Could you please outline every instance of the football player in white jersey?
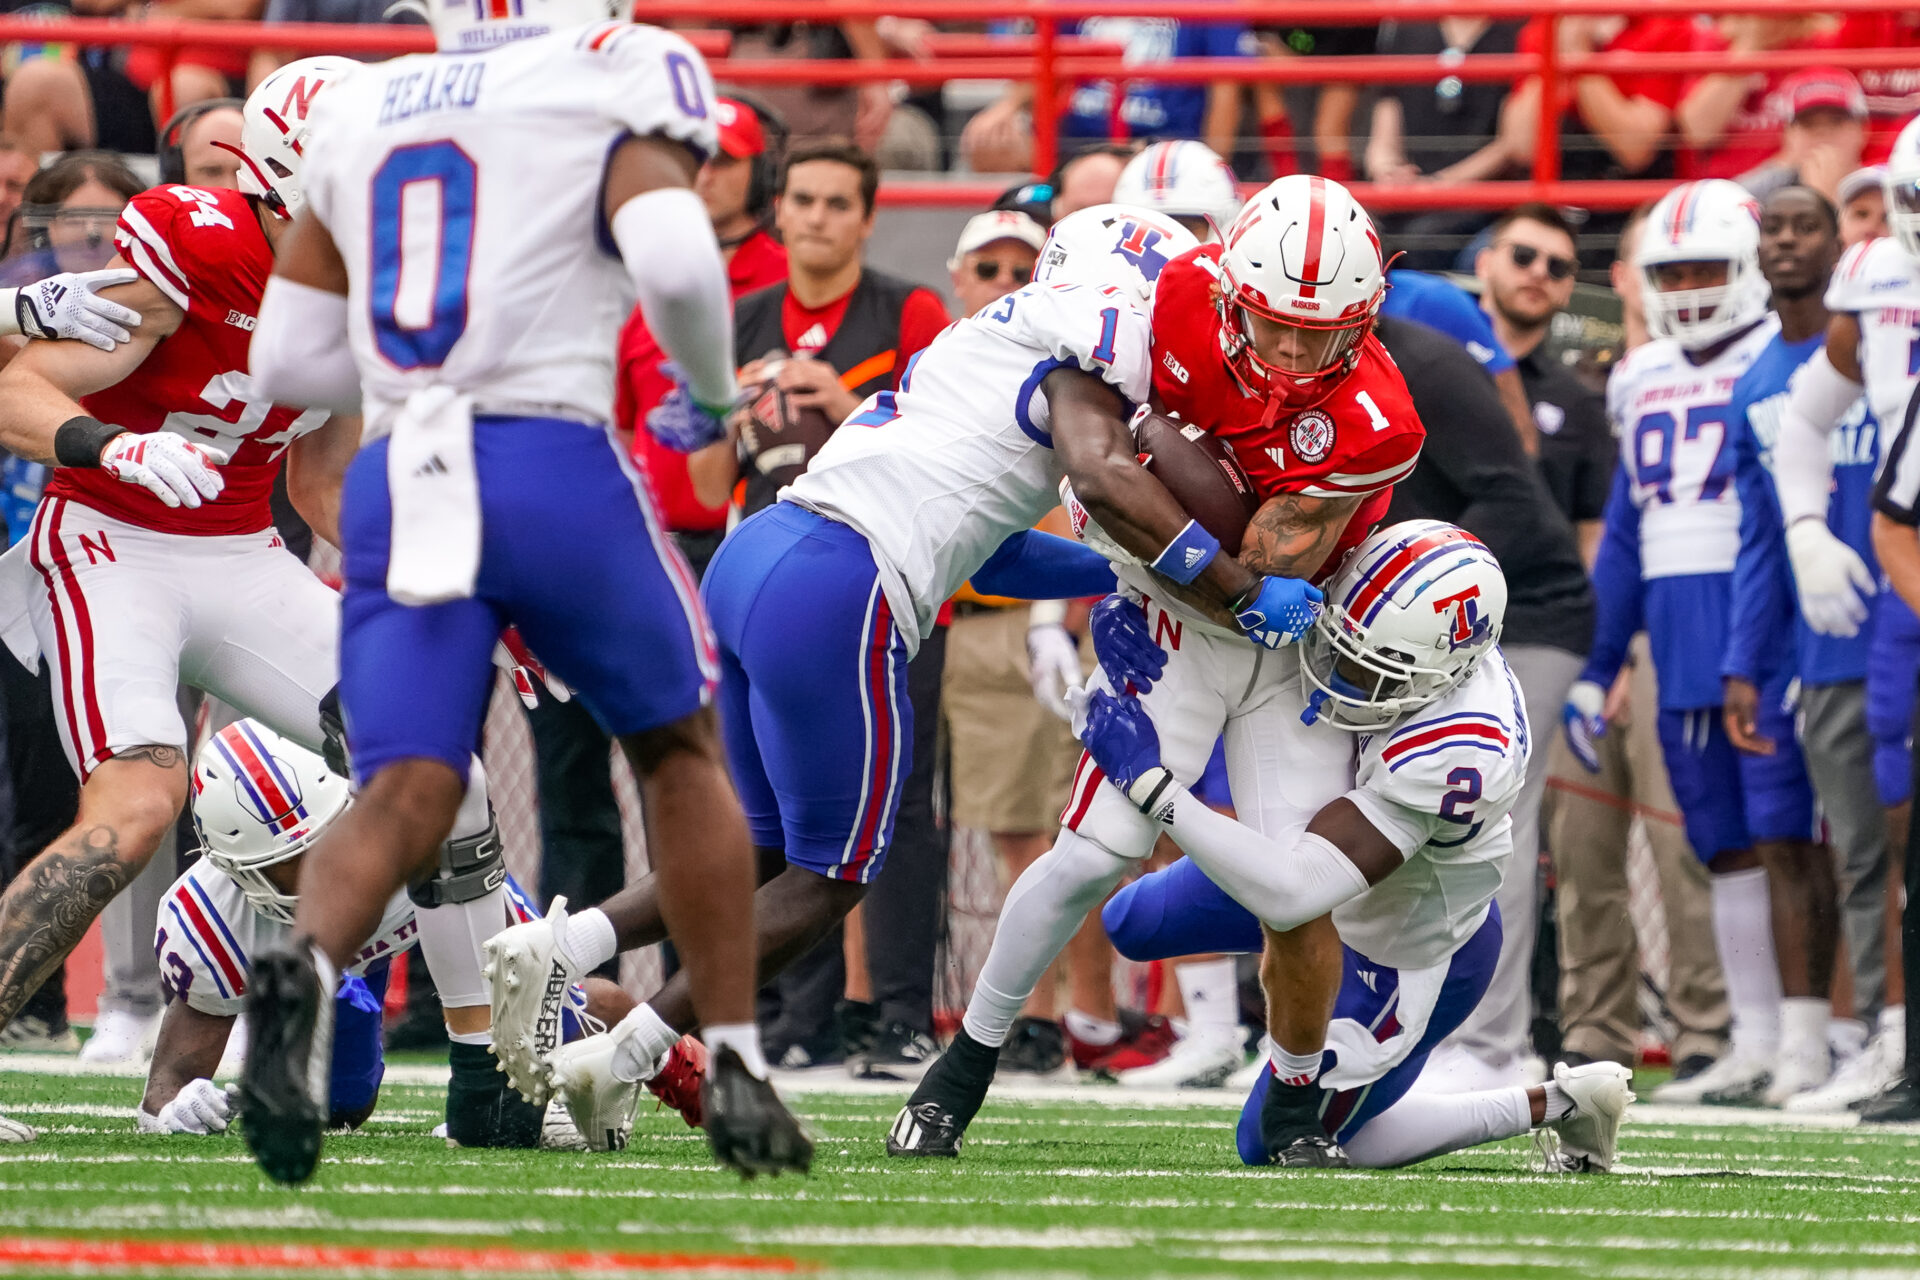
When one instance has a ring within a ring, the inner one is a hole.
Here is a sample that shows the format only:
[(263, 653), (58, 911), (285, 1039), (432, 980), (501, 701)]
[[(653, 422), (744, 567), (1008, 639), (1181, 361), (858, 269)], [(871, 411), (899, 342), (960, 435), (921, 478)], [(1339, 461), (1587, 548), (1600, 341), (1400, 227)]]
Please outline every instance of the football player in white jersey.
[(1628, 353), (1609, 379), (1608, 404), (1622, 456), (1606, 511), (1604, 536), (1593, 574), (1599, 606), (1594, 646), (1562, 716), (1574, 755), (1595, 769), (1591, 739), (1606, 730), (1601, 710), (1634, 633), (1644, 627), (1660, 684), (1659, 738), (1690, 845), (1711, 873), (1714, 930), (1732, 1009), (1731, 1047), (1723, 1059), (1697, 1077), (1663, 1086), (1662, 1101), (1756, 1095), (1767, 1086), (1780, 1036), (1781, 984), (1772, 934), (1768, 880), (1754, 842), (1806, 840), (1805, 816), (1768, 803), (1766, 758), (1739, 754), (1727, 736), (1722, 716), (1722, 663), (1729, 635), (1732, 573), (1738, 551), (1740, 511), (1728, 418), (1732, 387), (1779, 330), (1759, 264), (1759, 208), (1744, 188), (1715, 179), (1680, 185), (1657, 202), (1634, 249), (1652, 340)]
[[(911, 708), (905, 696), (906, 665), (946, 599), (965, 581), (988, 593), (1047, 600), (1109, 590), (1114, 576), (1101, 555), (1030, 528), (1055, 504), (1063, 476), (1116, 539), (1211, 600), (1254, 599), (1244, 618), (1275, 617), (1303, 605), (1305, 584), (1256, 577), (1227, 555), (1187, 555), (1199, 528), (1137, 461), (1126, 417), (1149, 394), (1149, 335), (1144, 306), (1162, 266), (1194, 241), (1169, 218), (1107, 204), (1080, 211), (1058, 224), (1042, 251), (1035, 281), (944, 331), (906, 370), (898, 391), (873, 395), (826, 444), (801, 478), (731, 535), (710, 566), (704, 588), (721, 644), (727, 745), (765, 875), (756, 910), (764, 977), (803, 954), (862, 897), (887, 852), (901, 783), (910, 768)], [(692, 1011), (677, 977), (613, 1031), (605, 1047), (589, 1039), (556, 1054), (552, 1075), (641, 1080), (687, 1027)], [(644, 945), (662, 936), (651, 884), (642, 882), (566, 926), (591, 921), (601, 949), (555, 948), (555, 923), (512, 930), (498, 942), (499, 954), (566, 955), (569, 976), (590, 970), (621, 946)]]
[[(1395, 1166), (1549, 1125), (1565, 1144), (1550, 1168), (1605, 1170), (1611, 1163), (1629, 1073), (1611, 1062), (1558, 1071), (1553, 1084), (1464, 1095), (1408, 1094), (1433, 1048), (1466, 1017), (1487, 987), (1500, 951), (1501, 926), (1494, 897), (1512, 853), (1510, 808), (1522, 784), (1531, 744), (1520, 691), (1497, 648), (1507, 589), (1491, 553), (1464, 531), (1436, 521), (1412, 521), (1382, 529), (1360, 544), (1328, 587), (1326, 610), (1296, 650), (1300, 678), (1311, 693), (1308, 716), (1354, 736), (1359, 758), (1346, 794), (1321, 808), (1301, 832), (1276, 840), (1215, 812), (1188, 793), (1161, 760), (1156, 723), (1136, 694), (1092, 693), (1081, 735), (1094, 759), (1139, 812), (1171, 835), (1189, 857), (1119, 891), (1102, 916), (1122, 954), (1149, 960), (1200, 950), (1261, 951), (1267, 933), (1290, 931), (1329, 913), (1338, 931), (1307, 968), (1285, 968), (1267, 947), (1263, 978), (1269, 997), (1268, 1059), (1243, 1110), (1236, 1142), (1246, 1164)], [(916, 1098), (897, 1117), (888, 1145), (897, 1154), (957, 1156), (967, 1116)], [(1134, 643), (1149, 644), (1148, 618), (1116, 600), (1102, 607), (1133, 615)]]
[(1123, 169), (1114, 189), (1113, 203), (1149, 209), (1174, 218), (1203, 243), (1219, 241), (1242, 207), (1237, 178), (1229, 164), (1203, 142), (1192, 140), (1167, 140), (1153, 143), (1132, 158)]
[[(136, 1123), (146, 1133), (204, 1133), (225, 1131), (231, 1116), (231, 1096), (212, 1082), (248, 990), (252, 957), (283, 940), (291, 924), (305, 852), (349, 803), (349, 785), (317, 755), (250, 719), (220, 729), (198, 752), (193, 779), (193, 816), (204, 854), (165, 892), (154, 943), (168, 1000)], [(389, 900), (377, 932), (345, 972), (336, 1003), (329, 1095), (329, 1127), (356, 1126), (372, 1110), (384, 1068), (380, 1013), (391, 960), (420, 941), (419, 911), (404, 891)], [(571, 991), (566, 1009), (570, 1035), (594, 1027), (596, 1019), (622, 1017), (633, 1002), (605, 979), (593, 978)], [(455, 841), (499, 840), (482, 792), (474, 790), (453, 829)], [(508, 920), (537, 919), (538, 912), (509, 877), (505, 886)], [(450, 1131), (462, 1132), (460, 1093), (471, 1083), (455, 1079), (449, 1097)]]
[[(610, 429), (616, 333), (638, 298), (679, 379), (651, 419), (655, 434), (691, 450), (721, 437), (720, 416), (736, 395), (725, 267), (692, 178), (717, 143), (712, 79), (699, 55), (676, 34), (625, 21), (625, 2), (528, 0), (493, 18), (483, 6), (432, 4), (429, 15), (441, 52), (366, 66), (327, 95), (305, 162), (306, 201), (268, 288), (251, 348), (252, 374), (273, 394), (301, 404), (365, 407), (366, 441), (348, 468), (340, 507), (345, 564), (341, 696), (361, 795), (310, 856), (320, 888), (301, 895), (291, 947), (258, 957), (247, 1009), (252, 1039), (287, 1051), (248, 1054), (242, 1129), (265, 1170), (285, 1182), (308, 1178), (320, 1155), (332, 985), (371, 933), (391, 892), (427, 866), (458, 813), (490, 688), (489, 652), (507, 622), (625, 750), (639, 777), (663, 903), (713, 1058), (704, 1114), (715, 1156), (747, 1173), (807, 1168), (812, 1145), (768, 1084), (753, 1013), (752, 856), (710, 706), (718, 666), (691, 573), (654, 518), (645, 486)], [(558, 1021), (500, 1026), (495, 1046), (505, 1062), (556, 1044)], [(499, 983), (547, 985), (552, 974), (495, 971)]]

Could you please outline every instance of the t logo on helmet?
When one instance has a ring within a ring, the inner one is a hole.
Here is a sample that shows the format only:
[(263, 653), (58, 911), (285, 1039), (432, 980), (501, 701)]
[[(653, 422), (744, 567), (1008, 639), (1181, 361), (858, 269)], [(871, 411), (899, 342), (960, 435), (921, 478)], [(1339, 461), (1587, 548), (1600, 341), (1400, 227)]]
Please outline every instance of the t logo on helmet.
[(1477, 602), (1480, 595), (1479, 587), (1475, 585), (1434, 602), (1433, 609), (1438, 614), (1454, 611), (1447, 640), (1451, 652), (1483, 642), (1489, 631), (1488, 620), (1480, 614)]
[(1122, 225), (1122, 233), (1114, 251), (1130, 264), (1137, 268), (1143, 277), (1150, 281), (1156, 281), (1161, 271), (1169, 262), (1167, 255), (1156, 247), (1165, 237), (1159, 229), (1138, 221), (1129, 220)]

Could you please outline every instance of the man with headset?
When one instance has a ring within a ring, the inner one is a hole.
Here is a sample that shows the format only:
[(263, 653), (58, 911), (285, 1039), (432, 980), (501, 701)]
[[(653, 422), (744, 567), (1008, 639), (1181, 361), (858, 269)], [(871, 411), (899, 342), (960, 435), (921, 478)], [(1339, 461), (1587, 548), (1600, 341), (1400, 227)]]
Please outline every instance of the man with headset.
[(175, 113), (160, 130), (157, 149), (161, 185), (180, 184), (201, 188), (234, 189), (237, 185), (243, 101), (233, 98), (214, 98), (188, 104)]
[[(561, 894), (582, 907), (602, 901), (626, 884), (621, 819), (608, 770), (609, 741), (579, 702), (560, 702), (547, 687), (539, 687), (529, 717), (535, 744), (543, 857), (539, 888), (543, 903)], [(783, 122), (770, 110), (736, 96), (717, 99), (712, 107), (719, 127), (719, 149), (698, 171), (694, 189), (704, 202), (727, 264), (733, 298), (787, 279), (786, 251), (769, 230), (774, 181), (787, 134)], [(675, 385), (660, 369), (666, 357), (637, 307), (620, 336), (614, 419), (630, 436), (633, 461), (650, 479), (662, 522), (700, 576), (726, 530), (727, 507), (703, 505), (695, 496), (688, 475), (688, 456), (664, 448), (642, 426), (646, 416)]]

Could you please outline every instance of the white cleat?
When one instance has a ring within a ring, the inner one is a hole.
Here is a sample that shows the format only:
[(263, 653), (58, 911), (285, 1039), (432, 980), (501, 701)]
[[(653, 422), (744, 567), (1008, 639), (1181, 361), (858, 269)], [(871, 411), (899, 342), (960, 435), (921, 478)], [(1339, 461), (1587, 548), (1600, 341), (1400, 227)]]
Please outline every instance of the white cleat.
[(562, 1100), (556, 1099), (548, 1104), (543, 1119), (543, 1129), (539, 1145), (542, 1150), (584, 1151), (589, 1149), (587, 1142), (575, 1125)]
[(1843, 1114), (1888, 1088), (1900, 1078), (1904, 1060), (1903, 1031), (1897, 1037), (1884, 1029), (1875, 1034), (1862, 1051), (1847, 1059), (1825, 1085), (1793, 1095), (1783, 1103), (1783, 1111), (1792, 1114)]
[(1772, 1063), (1763, 1060), (1746, 1058), (1730, 1050), (1727, 1054), (1699, 1073), (1685, 1080), (1670, 1081), (1657, 1087), (1649, 1097), (1652, 1102), (1664, 1105), (1699, 1105), (1711, 1102), (1717, 1105), (1727, 1105), (1716, 1100), (1749, 1096), (1756, 1101), (1770, 1080)]
[(150, 1060), (161, 1020), (158, 1013), (146, 1016), (122, 1010), (106, 1010), (99, 1014), (91, 1035), (80, 1051), (78, 1060), (83, 1065), (102, 1068), (139, 1066)]
[(28, 1143), (37, 1141), (38, 1136), (37, 1131), (25, 1124), (4, 1116), (0, 1114), (0, 1143)]
[(555, 1052), (550, 1059), (551, 1085), (563, 1101), (586, 1148), (594, 1151), (624, 1150), (630, 1134), (640, 1090), (639, 1082), (622, 1081), (613, 1076), (612, 1065), (619, 1042), (612, 1034), (600, 1034), (576, 1041)]
[(1574, 1110), (1547, 1125), (1558, 1136), (1558, 1156), (1549, 1162), (1549, 1171), (1587, 1173), (1609, 1171), (1615, 1157), (1621, 1119), (1636, 1096), (1630, 1091), (1631, 1071), (1612, 1062), (1594, 1062), (1571, 1068), (1562, 1062), (1554, 1067), (1555, 1083), (1573, 1104)]
[(557, 896), (545, 918), (515, 925), (495, 935), (484, 944), (487, 961), (482, 970), (489, 984), (493, 1040), (492, 1051), (513, 1087), (534, 1105), (544, 1105), (552, 1096), (546, 1061), (562, 1043), (562, 1012), (570, 986), (582, 976), (558, 943), (567, 919), (566, 898)]
[(1234, 1026), (1227, 1035), (1192, 1032), (1177, 1042), (1167, 1057), (1156, 1063), (1119, 1072), (1116, 1078), (1120, 1087), (1135, 1089), (1219, 1089), (1246, 1063), (1239, 1029)]
[(1823, 1039), (1807, 1053), (1781, 1053), (1775, 1064), (1771, 1080), (1761, 1097), (1765, 1106), (1782, 1107), (1795, 1096), (1822, 1088), (1832, 1077), (1831, 1057), (1827, 1044)]

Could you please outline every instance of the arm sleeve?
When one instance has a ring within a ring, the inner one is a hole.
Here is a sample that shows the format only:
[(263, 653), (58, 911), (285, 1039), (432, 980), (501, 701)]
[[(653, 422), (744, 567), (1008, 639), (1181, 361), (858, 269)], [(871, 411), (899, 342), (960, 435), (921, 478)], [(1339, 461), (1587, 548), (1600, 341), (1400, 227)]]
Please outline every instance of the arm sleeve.
[(1825, 519), (1832, 478), (1830, 435), (1863, 390), (1860, 384), (1846, 378), (1832, 365), (1823, 347), (1794, 373), (1775, 448), (1775, 472), (1779, 489), (1779, 505), (1785, 522), (1792, 523), (1804, 518)]
[(1760, 685), (1785, 661), (1787, 643), (1794, 634), (1792, 594), (1787, 584), (1783, 533), (1776, 504), (1756, 449), (1750, 425), (1744, 419), (1736, 428), (1736, 480), (1741, 508), (1740, 544), (1732, 577), (1728, 647), (1722, 663), (1722, 674)]
[(1322, 836), (1303, 832), (1291, 843), (1272, 839), (1206, 806), (1182, 788), (1174, 799), (1169, 833), (1205, 874), (1264, 923), (1280, 932), (1318, 918), (1369, 888), (1359, 869), (1337, 846)]
[(1639, 536), (1640, 512), (1632, 497), (1625, 469), (1618, 467), (1604, 517), (1606, 525), (1593, 573), (1598, 608), (1593, 646), (1581, 678), (1609, 686), (1625, 660), (1632, 637), (1643, 626), (1643, 590)]
[(262, 299), (248, 358), (257, 391), (272, 402), (322, 407), (338, 412), (357, 412), (361, 397), (360, 381), (348, 338), (348, 298), (275, 275), (269, 278)]
[(695, 400), (708, 407), (728, 406), (736, 395), (732, 310), (725, 266), (705, 205), (690, 188), (659, 188), (631, 198), (616, 211), (610, 229), (631, 277), (647, 324), (667, 356), (680, 366)]
[(1083, 543), (1035, 530), (1025, 530), (1006, 539), (970, 579), (973, 589), (983, 594), (1030, 600), (1050, 600), (1102, 596), (1115, 590), (1116, 580), (1111, 563)]

